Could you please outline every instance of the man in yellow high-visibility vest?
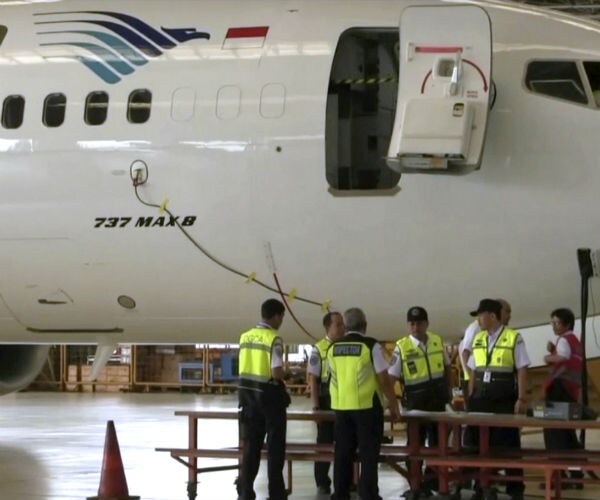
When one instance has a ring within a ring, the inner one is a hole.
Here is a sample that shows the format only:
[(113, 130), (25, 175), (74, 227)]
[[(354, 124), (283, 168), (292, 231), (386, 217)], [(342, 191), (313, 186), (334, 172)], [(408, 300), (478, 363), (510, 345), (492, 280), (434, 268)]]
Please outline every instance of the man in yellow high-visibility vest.
[[(410, 334), (398, 340), (395, 347), (388, 373), (396, 380), (400, 380), (403, 385), (403, 394), (402, 405), (406, 410), (443, 411), (450, 399), (449, 376), (449, 359), (440, 336), (428, 330), (429, 324), (428, 313), (423, 307), (413, 306), (407, 312), (407, 324)], [(438, 431), (436, 423), (421, 423), (419, 427), (419, 438), (421, 446), (438, 447)], [(425, 471), (430, 477), (422, 484), (418, 492), (412, 492), (414, 496), (430, 496), (431, 490), (438, 490), (438, 483), (433, 470), (429, 468)]]
[(355, 452), (359, 449), (360, 471), (358, 490), (361, 500), (381, 500), (378, 491), (378, 461), (383, 431), (383, 395), (385, 394), (392, 417), (396, 420), (400, 418), (399, 406), (390, 377), (387, 372), (388, 364), (384, 356), (382, 346), (373, 338), (366, 336), (367, 321), (364, 312), (358, 308), (351, 308), (343, 313), (346, 335), (331, 345), (327, 352), (327, 361), (330, 372), (331, 407), (335, 412), (334, 485), (332, 500), (349, 500), (352, 481), (352, 463)]
[(286, 409), (290, 402), (283, 380), (284, 375), (283, 362), (283, 343), (277, 332), (282, 323), (285, 311), (283, 303), (275, 299), (269, 299), (262, 304), (261, 309), (262, 320), (254, 327), (240, 336), (239, 375), (238, 396), (241, 409), (241, 424), (245, 441), (238, 485), (239, 500), (255, 500), (254, 481), (259, 470), (261, 449), (266, 435), (268, 459), (268, 491), (270, 500), (283, 500), (287, 499), (283, 476), (283, 468), (285, 457), (286, 429), (287, 422)]
[[(470, 314), (477, 317), (482, 330), (474, 336), (471, 348), (472, 353), (467, 364), (472, 373), (469, 386), (468, 411), (487, 412), (506, 414), (524, 414), (527, 408), (526, 393), (526, 370), (530, 363), (525, 344), (519, 333), (503, 324), (502, 319), (502, 302), (492, 299), (482, 299), (477, 309)], [(495, 427), (490, 429), (490, 449), (497, 447), (520, 449), (520, 429)], [(525, 487), (522, 479), (507, 482), (506, 491), (512, 500), (523, 500)], [(483, 492), (477, 489), (474, 499), (486, 498), (491, 499), (495, 497), (495, 491)], [(470, 433), (469, 440), (473, 443), (478, 443), (478, 429), (467, 429), (465, 440)], [(522, 469), (507, 469), (507, 476), (522, 476)]]
[[(333, 342), (343, 337), (344, 333), (344, 325), (341, 313), (337, 312), (328, 312), (323, 318), (323, 325), (325, 329), (326, 336), (318, 341), (313, 347), (308, 364), (308, 372), (310, 380), (310, 394), (313, 411), (322, 410), (331, 410), (331, 403), (329, 389), (329, 373), (326, 361), (327, 350)], [(314, 475), (318, 494), (327, 494), (331, 493), (331, 481), (329, 474), (330, 462), (314, 462)], [(334, 422), (317, 422), (317, 444), (334, 443)]]

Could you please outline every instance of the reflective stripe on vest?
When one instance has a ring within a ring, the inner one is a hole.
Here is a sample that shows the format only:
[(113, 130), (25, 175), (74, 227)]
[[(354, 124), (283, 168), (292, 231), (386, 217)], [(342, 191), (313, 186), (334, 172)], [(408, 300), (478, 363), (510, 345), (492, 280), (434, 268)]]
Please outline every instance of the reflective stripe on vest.
[(261, 383), (267, 383), (271, 378), (271, 354), (274, 342), (279, 338), (276, 332), (273, 329), (256, 327), (242, 334), (240, 338), (239, 351), (239, 378)]
[(368, 338), (360, 339), (361, 335), (349, 334), (344, 339), (334, 342), (328, 350), (327, 359), (331, 376), (330, 382), (331, 408), (335, 410), (355, 410), (373, 408), (373, 398), (375, 394), (383, 401), (372, 360), (370, 342), (374, 344), (375, 340)]
[(396, 342), (402, 361), (402, 374), (405, 386), (415, 385), (438, 379), (443, 378), (445, 374), (444, 359), (444, 351), (443, 342), (440, 336), (430, 332), (426, 332), (427, 338), (426, 351), (423, 350), (421, 346), (415, 346), (410, 336), (404, 337)]

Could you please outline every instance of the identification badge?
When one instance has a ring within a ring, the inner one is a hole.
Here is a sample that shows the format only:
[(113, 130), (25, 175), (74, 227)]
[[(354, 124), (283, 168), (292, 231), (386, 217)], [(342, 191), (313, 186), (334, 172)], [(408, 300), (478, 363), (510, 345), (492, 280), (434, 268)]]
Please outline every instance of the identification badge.
[(483, 377), (483, 382), (486, 383), (490, 383), (491, 381), (491, 372), (489, 371), (485, 371)]

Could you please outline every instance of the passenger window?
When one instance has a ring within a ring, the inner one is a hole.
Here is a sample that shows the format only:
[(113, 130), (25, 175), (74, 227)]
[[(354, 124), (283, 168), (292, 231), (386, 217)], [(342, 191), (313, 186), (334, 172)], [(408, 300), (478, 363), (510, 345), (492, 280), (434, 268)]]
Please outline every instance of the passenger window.
[(399, 29), (355, 28), (342, 33), (335, 52), (330, 76), (326, 110), (325, 130), (326, 178), (330, 187), (339, 190), (381, 190), (393, 188), (398, 184), (400, 174), (390, 169), (385, 160), (392, 135), (398, 90), (398, 55)]
[(131, 92), (129, 96), (128, 105), (127, 118), (130, 123), (144, 123), (148, 120), (150, 116), (152, 95), (150, 91), (146, 89), (138, 89)]
[(101, 91), (95, 91), (88, 94), (85, 104), (84, 119), (86, 124), (91, 125), (101, 125), (106, 121), (108, 108), (108, 93)]
[(12, 95), (5, 98), (3, 104), (1, 122), (2, 120), (2, 126), (7, 129), (15, 129), (20, 127), (23, 121), (25, 102), (24, 97), (17, 95)]
[(533, 61), (528, 64), (525, 79), (526, 87), (533, 92), (577, 103), (587, 104), (588, 100), (581, 79), (576, 63), (573, 61)]
[(587, 75), (592, 93), (594, 97), (595, 105), (600, 108), (600, 62), (584, 62), (583, 64)]
[(61, 93), (48, 94), (44, 101), (43, 112), (43, 123), (48, 127), (58, 127), (64, 122), (66, 106), (66, 96)]

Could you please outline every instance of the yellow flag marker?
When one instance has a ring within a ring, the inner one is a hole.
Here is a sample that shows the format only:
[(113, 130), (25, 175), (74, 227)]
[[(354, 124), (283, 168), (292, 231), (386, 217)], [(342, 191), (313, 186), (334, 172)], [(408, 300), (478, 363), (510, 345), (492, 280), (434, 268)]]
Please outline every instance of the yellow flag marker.
[(289, 302), (291, 302), (296, 298), (297, 294), (297, 291), (294, 287), (288, 294), (288, 298)]
[(250, 283), (254, 281), (256, 277), (256, 272), (253, 272), (248, 275), (247, 276), (246, 283)]
[(159, 207), (159, 213), (162, 215), (165, 211), (168, 204), (170, 200), (167, 198), (165, 198), (162, 202)]
[(332, 301), (330, 300), (326, 300), (326, 301), (322, 303), (321, 307), (321, 311), (324, 312), (328, 311)]

